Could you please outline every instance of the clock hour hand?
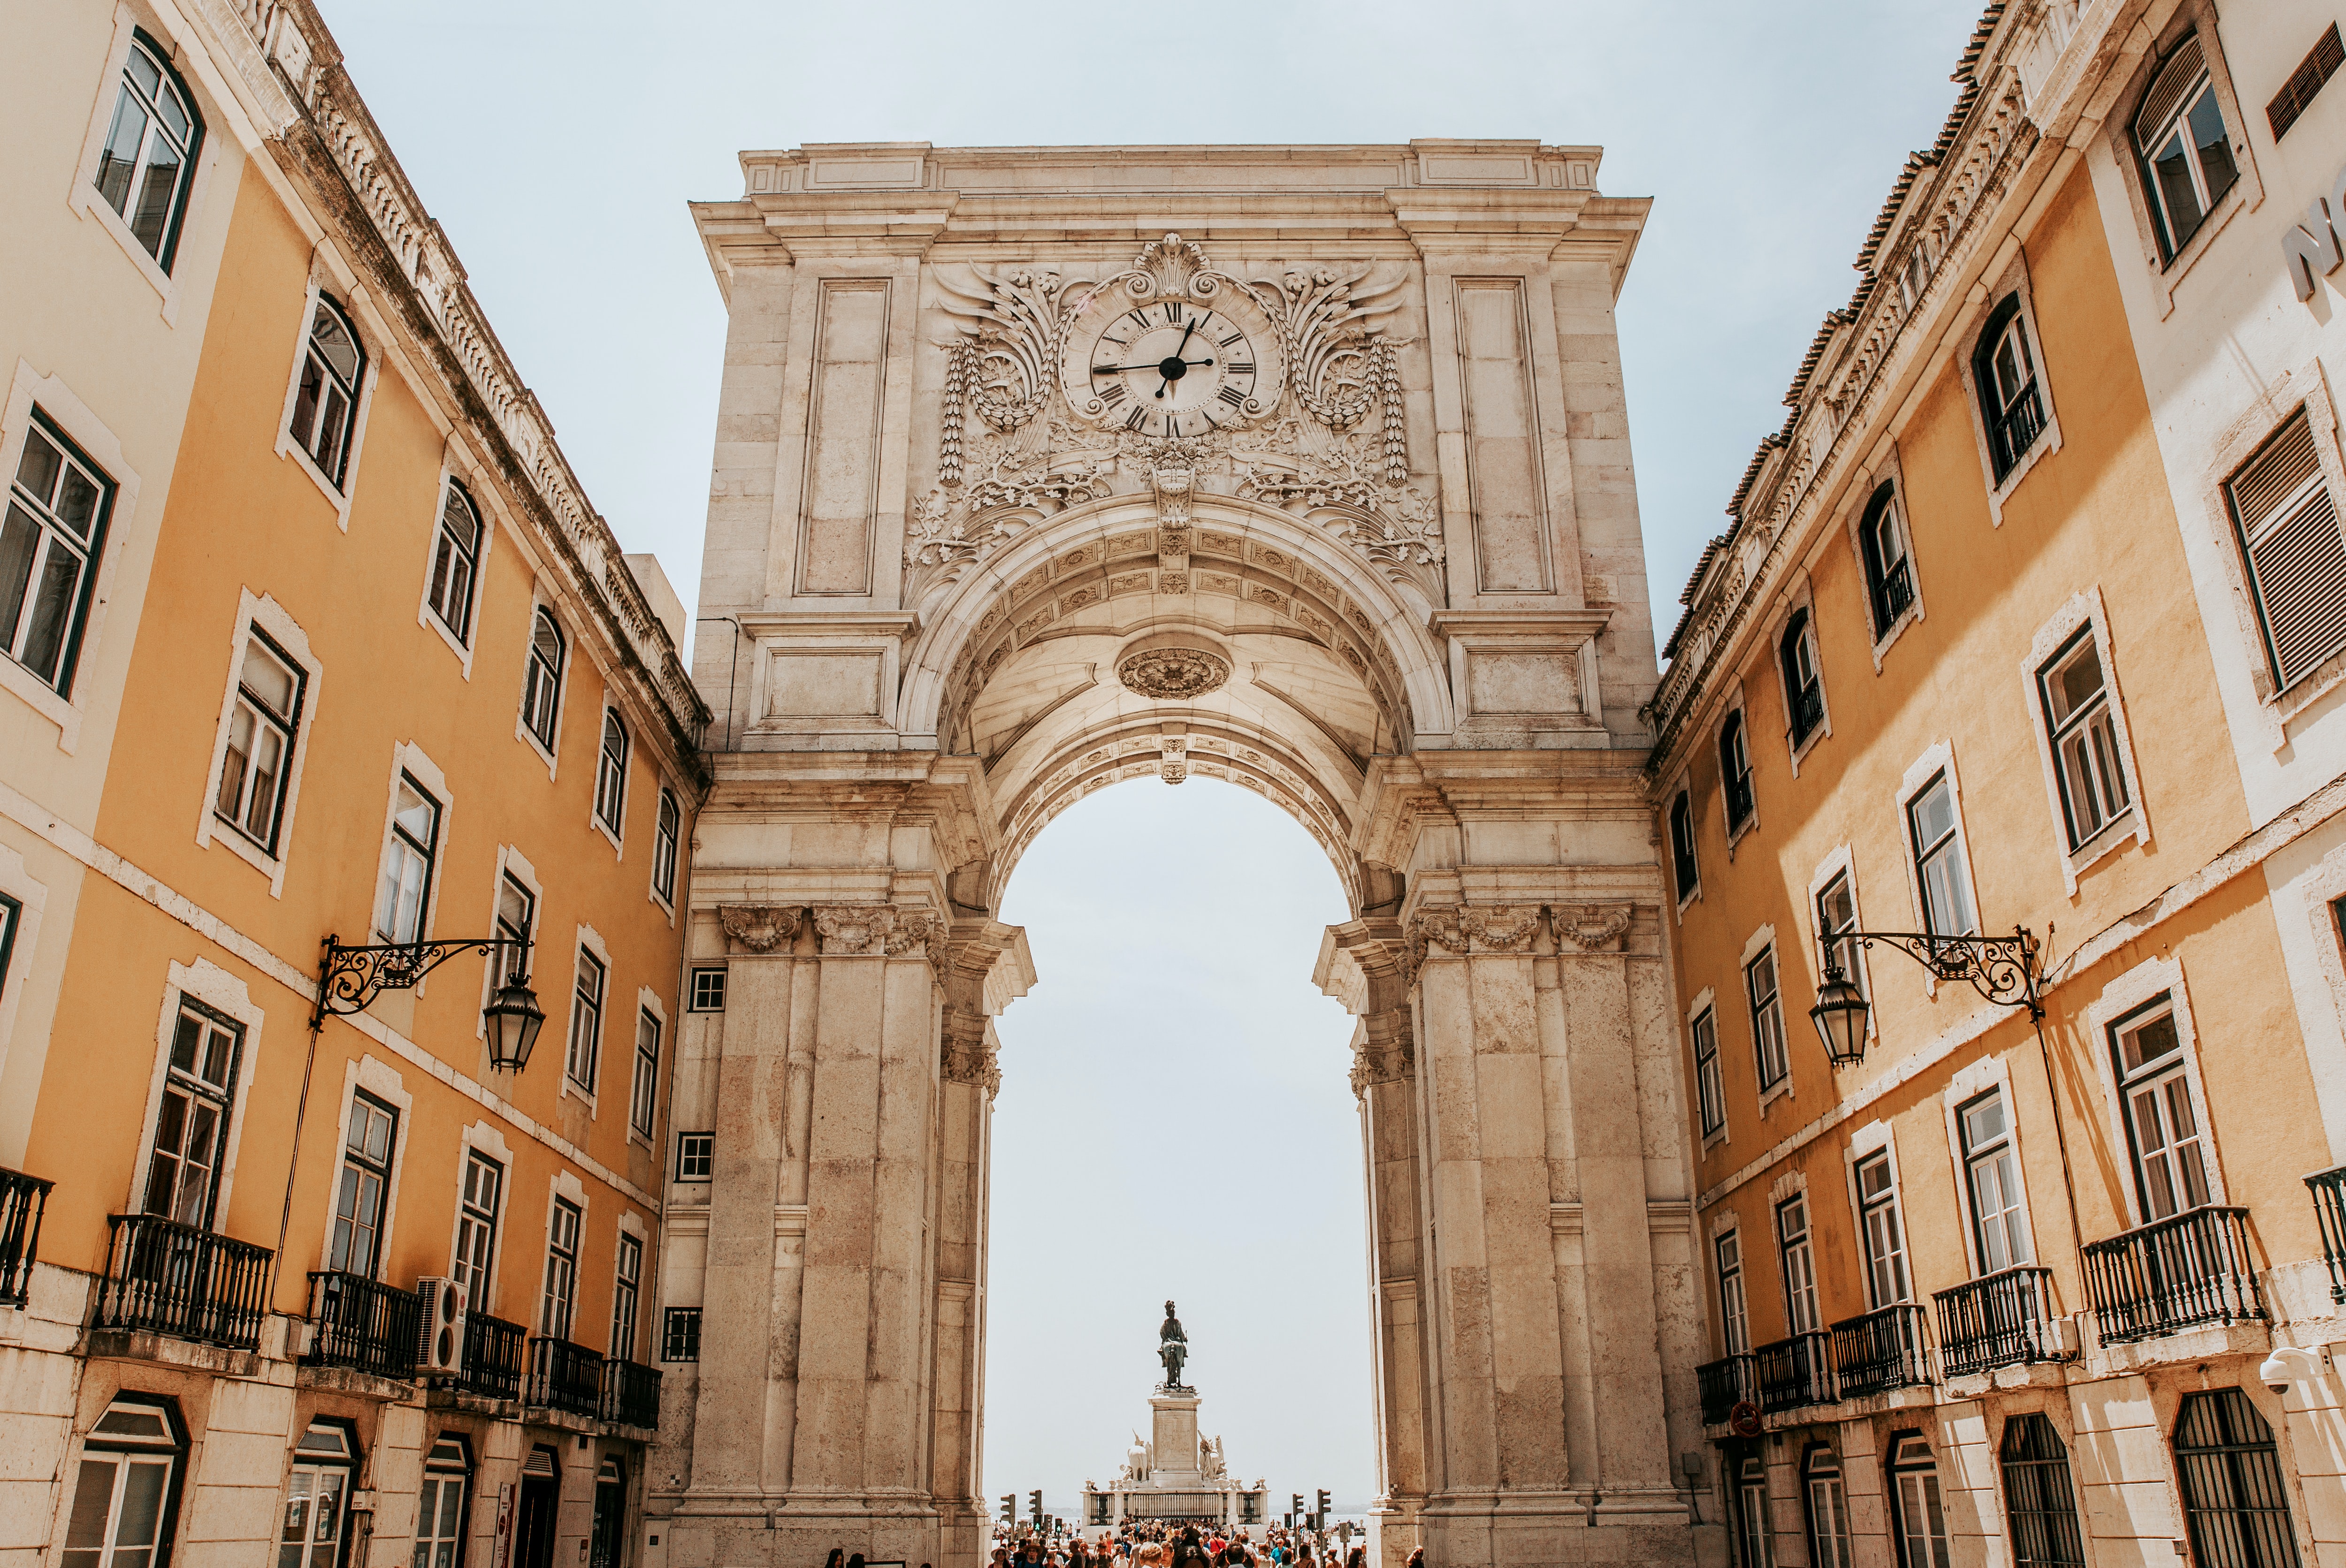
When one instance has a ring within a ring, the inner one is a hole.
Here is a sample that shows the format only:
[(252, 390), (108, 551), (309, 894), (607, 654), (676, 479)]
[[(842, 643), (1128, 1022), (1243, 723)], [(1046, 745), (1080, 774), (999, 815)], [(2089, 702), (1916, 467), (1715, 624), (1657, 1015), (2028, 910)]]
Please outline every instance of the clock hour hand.
[[(1147, 370), (1151, 371), (1160, 371), (1165, 361), (1157, 361), (1145, 363), (1127, 365), (1095, 365), (1092, 372), (1096, 375)], [(1215, 361), (1209, 359), (1198, 361), (1182, 361), (1184, 365), (1190, 368), (1212, 366)]]

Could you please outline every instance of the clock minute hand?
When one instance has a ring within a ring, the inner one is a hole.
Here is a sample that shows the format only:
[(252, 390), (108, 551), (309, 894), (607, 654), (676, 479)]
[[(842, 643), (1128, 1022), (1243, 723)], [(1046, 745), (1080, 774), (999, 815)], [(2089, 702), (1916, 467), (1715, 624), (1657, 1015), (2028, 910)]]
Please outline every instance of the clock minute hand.
[[(1160, 369), (1163, 360), (1141, 364), (1121, 365), (1094, 365), (1093, 374), (1116, 373), (1143, 370), (1153, 371)], [(1190, 367), (1210, 367), (1216, 362), (1210, 359), (1197, 361), (1182, 361), (1185, 365)]]

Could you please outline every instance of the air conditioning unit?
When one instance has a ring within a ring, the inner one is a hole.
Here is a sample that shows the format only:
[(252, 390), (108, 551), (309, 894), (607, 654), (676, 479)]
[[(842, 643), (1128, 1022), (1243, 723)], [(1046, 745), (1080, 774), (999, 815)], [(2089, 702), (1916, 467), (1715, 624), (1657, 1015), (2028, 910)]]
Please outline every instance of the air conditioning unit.
[(418, 1279), (415, 1287), (420, 1301), (417, 1372), (423, 1375), (454, 1375), (463, 1371), (467, 1304), (465, 1288), (454, 1278), (425, 1277)]

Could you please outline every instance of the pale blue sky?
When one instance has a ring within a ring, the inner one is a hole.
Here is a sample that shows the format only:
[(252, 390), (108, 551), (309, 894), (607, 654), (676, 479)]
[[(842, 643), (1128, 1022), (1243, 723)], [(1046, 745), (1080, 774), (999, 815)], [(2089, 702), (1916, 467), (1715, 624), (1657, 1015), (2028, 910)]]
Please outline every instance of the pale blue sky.
[[(683, 203), (739, 194), (738, 149), (866, 139), (956, 144), (1403, 141), (1415, 137), (1520, 137), (1605, 146), (1601, 188), (1657, 200), (1620, 302), (1619, 321), (1657, 625), (1666, 636), (1685, 579), (1826, 311), (1845, 303), (1858, 279), (1849, 265), (1907, 151), (1932, 142), (1955, 93), (1947, 78), (1979, 7), (1919, 0), (1618, 1), (1192, 0), (1179, 6), (633, 5), (597, 0), (320, 0), (358, 84), (588, 489), (628, 550), (655, 550), (688, 605), (695, 601), (724, 315)], [(1105, 1479), (1145, 1410), (1155, 1315), (1168, 1290), (1183, 1298), (1209, 1430), (1225, 1433), (1235, 1467), (1285, 1493), (1325, 1484), (1350, 1501), (1372, 1489), (1360, 1165), (1339, 1010), (1308, 987), (1319, 926), (1343, 914), (1338, 886), (1303, 834), (1247, 792), (1205, 781), (1122, 786), (1085, 802), (1042, 836), (1010, 887), (1007, 917), (1028, 922), (1042, 985), (1007, 1015), (997, 1143), (986, 1485), (1070, 1502), (1086, 1475)], [(1213, 1089), (1167, 1084), (1187, 1064)]]

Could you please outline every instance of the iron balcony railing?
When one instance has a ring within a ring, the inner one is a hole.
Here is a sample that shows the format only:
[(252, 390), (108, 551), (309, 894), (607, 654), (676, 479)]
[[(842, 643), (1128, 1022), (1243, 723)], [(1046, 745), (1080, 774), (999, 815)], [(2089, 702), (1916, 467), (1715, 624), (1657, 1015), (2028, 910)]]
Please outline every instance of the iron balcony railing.
[(412, 1293), (348, 1271), (311, 1271), (308, 1317), (313, 1341), (301, 1360), (308, 1365), (352, 1368), (382, 1378), (404, 1380), (414, 1377), (419, 1342), (420, 1297)]
[(1795, 745), (1804, 742), (1824, 721), (1824, 705), (1821, 683), (1813, 680), (1798, 687), (1793, 694), (1791, 705), (1791, 736)]
[(643, 1428), (657, 1427), (662, 1372), (657, 1369), (624, 1359), (606, 1359), (602, 1363), (602, 1380), (599, 1413), (601, 1420)]
[(2262, 1320), (2268, 1317), (2255, 1277), (2247, 1232), (2247, 1208), (2239, 1207), (2206, 1207), (2145, 1226), (2083, 1248), (2086, 1283), (2100, 1339), (2106, 1344), (2168, 1335), (2192, 1326)]
[(522, 1327), (483, 1313), (470, 1312), (465, 1316), (463, 1370), (453, 1378), (443, 1380), (469, 1393), (503, 1400), (519, 1400), (525, 1368), (526, 1330)]
[(0, 1305), (26, 1306), (28, 1299), (31, 1272), (36, 1259), (39, 1231), (52, 1182), (0, 1167)]
[(238, 1349), (257, 1349), (265, 1310), (264, 1295), (272, 1250), (151, 1215), (110, 1215), (109, 1249), (93, 1308), (93, 1329), (144, 1330)]
[(2066, 1359), (2059, 1338), (2050, 1268), (2022, 1264), (1934, 1294), (1939, 1314), (1939, 1353), (1944, 1372), (1951, 1377), (1988, 1370), (1998, 1366)]
[(1996, 474), (2000, 482), (2028, 450), (2045, 427), (2042, 396), (2036, 382), (2032, 380), (1994, 420), (1991, 428)]
[(1831, 1331), (1833, 1373), (1841, 1399), (1853, 1399), (1933, 1382), (1924, 1309), (1915, 1303), (1900, 1303), (1835, 1324)]
[(1907, 559), (1902, 557), (1885, 572), (1873, 585), (1877, 636), (1886, 636), (1890, 628), (1913, 602), (1912, 575)]
[(1830, 1354), (1831, 1336), (1822, 1330), (1800, 1334), (1757, 1349), (1753, 1354), (1761, 1410), (1770, 1413), (1817, 1404), (1832, 1402), (1836, 1397)]
[(601, 1356), (565, 1340), (539, 1337), (531, 1339), (528, 1378), (523, 1403), (593, 1418), (599, 1412), (602, 1388)]
[(1709, 1426), (1726, 1422), (1738, 1404), (1747, 1401), (1757, 1402), (1758, 1395), (1752, 1355), (1737, 1353), (1697, 1368), (1703, 1421)]
[(2323, 1253), (2331, 1281), (2331, 1293), (2334, 1303), (2346, 1304), (2346, 1166), (2305, 1176), (2304, 1180), (2312, 1195), (2322, 1242)]

